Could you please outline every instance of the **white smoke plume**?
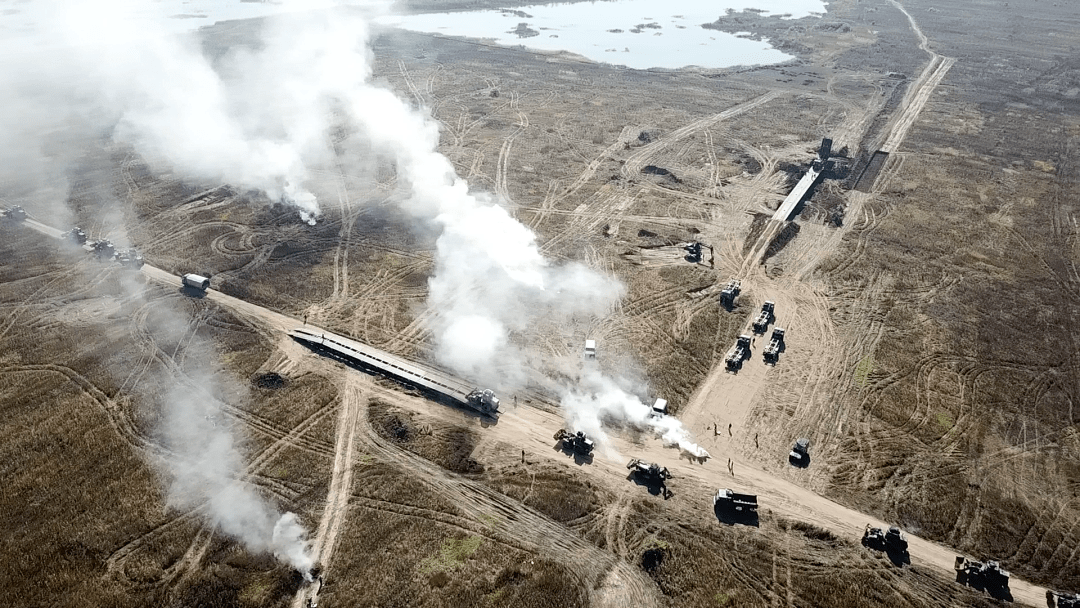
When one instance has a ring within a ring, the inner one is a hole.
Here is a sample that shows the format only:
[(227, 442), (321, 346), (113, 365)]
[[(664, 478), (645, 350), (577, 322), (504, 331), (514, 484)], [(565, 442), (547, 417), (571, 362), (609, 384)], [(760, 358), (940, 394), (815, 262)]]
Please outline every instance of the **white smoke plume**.
[(630, 424), (636, 427), (653, 431), (666, 445), (677, 446), (682, 450), (698, 458), (708, 458), (710, 453), (692, 441), (689, 432), (679, 419), (671, 416), (652, 417), (652, 406), (643, 402), (613, 379), (590, 367), (585, 371), (579, 384), (566, 390), (562, 399), (563, 413), (571, 430), (584, 432), (602, 445), (606, 444), (608, 437), (603, 424), (606, 419)]
[[(51, 111), (38, 118), (31, 130), (48, 133), (50, 116), (64, 116), (54, 129), (70, 125), (72, 115), (134, 149), (158, 172), (169, 172), (199, 183), (226, 183), (296, 205), (302, 217), (313, 222), (320, 212), (312, 173), (333, 164), (361, 172), (379, 162), (391, 162), (396, 169), (403, 208), (438, 233), (434, 276), (429, 280), (429, 308), (437, 312), (430, 322), (438, 359), (450, 368), (499, 388), (525, 381), (529, 348), (522, 336), (542, 322), (547, 327), (564, 327), (571, 318), (605, 315), (625, 291), (620, 282), (577, 263), (553, 264), (541, 254), (534, 234), (494, 200), (473, 192), (439, 151), (438, 122), (373, 82), (368, 4), (364, 10), (312, 11), (312, 2), (285, 1), (284, 6), (297, 12), (264, 24), (260, 44), (210, 60), (194, 38), (176, 35), (159, 20), (149, 19), (139, 9), (147, 4), (133, 0), (81, 3), (74, 0), (38, 0), (54, 17), (15, 42), (0, 41), (0, 83), (31, 84), (31, 92), (49, 97)], [(221, 455), (220, 464), (200, 473), (196, 460), (178, 470), (178, 488), (200, 489), (222, 510), (214, 509), (221, 526), (253, 547), (293, 553), (274, 545), (274, 530), (282, 518), (269, 508), (229, 513), (229, 505), (247, 500), (244, 485), (235, 481), (241, 464), (229, 437), (203, 436), (205, 418), (186, 416), (210, 406), (177, 407), (177, 419), (169, 423), (179, 443), (188, 432), (204, 437), (199, 451)], [(677, 421), (651, 422), (647, 419), (648, 407), (610, 381), (601, 379), (568, 394), (566, 409), (602, 437), (599, 421), (607, 416), (657, 428), (669, 442), (688, 443)], [(27, 106), (26, 85), (0, 90), (0, 125), (18, 121), (18, 111), (4, 108)], [(45, 47), (51, 60), (43, 76), (30, 57)], [(277, 538), (299, 538), (279, 530)]]

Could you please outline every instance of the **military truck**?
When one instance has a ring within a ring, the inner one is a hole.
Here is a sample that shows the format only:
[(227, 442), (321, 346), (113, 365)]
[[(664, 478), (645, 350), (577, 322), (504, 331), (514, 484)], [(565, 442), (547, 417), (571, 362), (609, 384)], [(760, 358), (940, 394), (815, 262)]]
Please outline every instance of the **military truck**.
[(210, 278), (200, 275), (189, 273), (182, 276), (182, 285), (186, 288), (200, 292), (205, 292), (210, 286)]
[(647, 462), (633, 457), (626, 466), (631, 472), (631, 476), (639, 482), (652, 488), (658, 486), (662, 494), (665, 499), (669, 498), (674, 494), (666, 487), (666, 481), (672, 477), (668, 469), (657, 464)]
[(578, 455), (585, 457), (590, 456), (594, 449), (594, 442), (590, 439), (582, 431), (572, 432), (565, 429), (561, 429), (553, 435), (555, 440), (560, 441), (563, 449), (571, 451)]
[(740, 335), (734, 347), (725, 358), (726, 370), (734, 372), (741, 368), (743, 361), (750, 357), (751, 340), (751, 336), (745, 335)]
[(778, 360), (779, 354), (784, 347), (784, 339), (785, 329), (776, 326), (773, 331), (770, 342), (763, 353), (763, 358), (766, 363), (775, 365)]
[(702, 258), (702, 244), (699, 242), (690, 242), (682, 248), (688, 253), (685, 257), (686, 261), (696, 264), (701, 262)]
[(142, 257), (133, 247), (114, 254), (116, 261), (126, 268), (139, 269), (145, 264)]
[(107, 239), (102, 239), (98, 240), (88, 241), (82, 246), (85, 252), (96, 257), (100, 260), (112, 260), (115, 256), (116, 252), (115, 247), (111, 241)]
[(719, 298), (720, 304), (729, 310), (734, 307), (735, 299), (739, 295), (741, 287), (741, 282), (736, 279), (730, 279), (722, 291)]
[(774, 320), (774, 310), (775, 304), (771, 301), (765, 301), (759, 313), (752, 325), (754, 333), (759, 334), (763, 334), (767, 331), (768, 325)]
[(597, 357), (596, 343), (595, 340), (587, 339), (585, 342), (584, 355), (585, 360), (595, 360)]

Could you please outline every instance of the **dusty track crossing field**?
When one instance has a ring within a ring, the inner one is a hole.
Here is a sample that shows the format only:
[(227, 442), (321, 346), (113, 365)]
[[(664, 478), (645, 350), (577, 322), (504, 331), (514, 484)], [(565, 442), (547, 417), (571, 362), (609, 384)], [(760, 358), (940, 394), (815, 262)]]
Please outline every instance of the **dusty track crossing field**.
[[(441, 150), (464, 178), (531, 228), (552, 263), (579, 262), (623, 281), (627, 294), (606, 314), (553, 326), (544, 319), (512, 336), (531, 359), (521, 387), (500, 387), (504, 413), (495, 425), (312, 353), (285, 335), (306, 322), (434, 366), (432, 328), (440, 313), (425, 302), (436, 237), (397, 206), (407, 194), (385, 162), (354, 172), (340, 158), (311, 172), (325, 212), (316, 226), (299, 223), (294, 210), (218, 184), (184, 184), (154, 172), (132, 151), (111, 143), (72, 182), (106, 184), (107, 198), (73, 187), (64, 221), (137, 246), (150, 263), (134, 274), (57, 245), (63, 225), (26, 202), (34, 220), (0, 227), (0, 396), (5, 407), (3, 525), (25, 531), (4, 541), (9, 600), (20, 605), (304, 606), (317, 590), (319, 606), (858, 606), (991, 605), (989, 597), (952, 582), (954, 556), (1001, 560), (1012, 573), (1011, 594), (1016, 603), (1042, 607), (1046, 589), (1080, 591), (1076, 487), (1080, 456), (1072, 405), (1077, 397), (1076, 288), (1079, 112), (1067, 35), (1080, 26), (1075, 9), (1040, 2), (1022, 8), (917, 0), (836, 0), (824, 16), (790, 21), (748, 11), (718, 17), (716, 30), (760, 34), (799, 59), (783, 65), (719, 70), (636, 71), (589, 63), (574, 57), (403, 32), (379, 34), (373, 48), (376, 78), (440, 122)], [(271, 556), (251, 553), (210, 525), (202, 505), (173, 508), (151, 463), (170, 456), (160, 437), (158, 392), (170, 382), (190, 386), (194, 367), (208, 359), (236, 381), (219, 422), (233, 425), (247, 467), (238, 476), (281, 509), (299, 513), (326, 585), (306, 586)], [(614, 425), (591, 463), (578, 463), (554, 446), (559, 394), (582, 374), (579, 344), (597, 339), (602, 370), (633, 378), (643, 401), (662, 396), (713, 459), (693, 462), (640, 430)], [(844, 171), (825, 177), (790, 223), (771, 219), (827, 136)], [(899, 524), (909, 532), (911, 565), (900, 568), (857, 544), (865, 524)], [(762, 506), (758, 528), (719, 522), (709, 501), (718, 486), (756, 493)], [(726, 372), (723, 358), (766, 299), (776, 303), (776, 318), (737, 373)], [(661, 463), (674, 473), (668, 501), (627, 479), (626, 460), (633, 456)], [(205, 30), (208, 49), (254, 36), (257, 25), (239, 21)], [(194, 271), (213, 274), (213, 287), (203, 299), (181, 294), (178, 275)], [(789, 467), (786, 453), (798, 436), (811, 438), (811, 466)], [(761, 351), (776, 325), (788, 331), (776, 365), (765, 365)], [(719, 291), (734, 277), (743, 291), (730, 311), (717, 305)], [(696, 240), (710, 247), (704, 263), (689, 263), (681, 246)], [(857, 176), (879, 149), (889, 156), (856, 191)], [(181, 319), (175, 333), (161, 330), (165, 310)], [(412, 11), (446, 8), (427, 0), (410, 0)], [(273, 371), (281, 381), (271, 389), (254, 381)]]

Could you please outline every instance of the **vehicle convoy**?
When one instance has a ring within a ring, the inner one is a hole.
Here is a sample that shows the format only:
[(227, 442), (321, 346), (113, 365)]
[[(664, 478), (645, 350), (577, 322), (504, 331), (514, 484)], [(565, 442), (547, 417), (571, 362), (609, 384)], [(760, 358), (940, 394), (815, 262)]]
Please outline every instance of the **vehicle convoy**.
[(779, 353), (784, 349), (784, 339), (785, 329), (776, 326), (773, 331), (770, 342), (764, 351), (763, 355), (764, 361), (768, 364), (776, 364), (779, 357)]
[(997, 561), (992, 561), (981, 562), (967, 559), (963, 556), (957, 556), (955, 561), (954, 568), (956, 572), (956, 582), (977, 589), (986, 591), (991, 595), (998, 598), (1010, 598), (1009, 583), (1010, 573), (1002, 568)]
[(759, 334), (764, 334), (767, 330), (768, 326), (774, 319), (774, 310), (775, 304), (771, 301), (765, 301), (758, 315), (752, 325), (754, 333)]
[(204, 292), (210, 287), (210, 278), (200, 275), (189, 273), (182, 276), (182, 283), (184, 287)]
[(660, 491), (665, 499), (669, 498), (674, 494), (666, 487), (666, 480), (670, 479), (672, 476), (668, 469), (657, 464), (647, 462), (640, 459), (634, 458), (629, 461), (627, 467), (631, 472), (631, 476), (641, 483), (651, 487), (659, 486)]
[(756, 495), (738, 493), (728, 488), (720, 488), (714, 496), (713, 501), (714, 508), (736, 514), (745, 515), (756, 513), (758, 504)]
[(863, 545), (869, 548), (895, 555), (906, 555), (908, 552), (908, 543), (906, 536), (900, 528), (896, 526), (890, 526), (885, 532), (880, 528), (875, 528), (867, 524), (861, 541)]
[(565, 429), (561, 429), (553, 435), (555, 440), (560, 441), (563, 449), (569, 450), (583, 457), (591, 455), (594, 449), (594, 442), (590, 439), (580, 430), (575, 433)]
[(741, 282), (736, 279), (730, 279), (720, 294), (720, 304), (730, 310), (734, 305), (736, 297), (740, 294)]
[(789, 462), (795, 466), (805, 467), (809, 465), (809, 445), (810, 443), (808, 438), (798, 438), (789, 454)]
[(743, 361), (750, 357), (751, 340), (751, 336), (745, 335), (741, 335), (737, 340), (736, 344), (725, 359), (726, 369), (729, 371), (736, 371), (742, 367)]

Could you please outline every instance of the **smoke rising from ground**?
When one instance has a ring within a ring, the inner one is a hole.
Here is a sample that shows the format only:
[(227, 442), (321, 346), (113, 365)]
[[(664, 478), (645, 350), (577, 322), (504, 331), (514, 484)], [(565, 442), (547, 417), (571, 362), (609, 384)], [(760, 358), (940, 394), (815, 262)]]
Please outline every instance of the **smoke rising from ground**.
[[(211, 62), (193, 37), (180, 37), (132, 10), (138, 2), (84, 3), (54, 0), (48, 4), (57, 18), (14, 42), (0, 42), (0, 82), (13, 85), (0, 90), (0, 125), (19, 125), (23, 115), (34, 118), (10, 147), (43, 150), (40, 134), (61, 131), (76, 123), (137, 151), (157, 172), (171, 173), (196, 183), (226, 183), (294, 204), (304, 219), (314, 221), (320, 210), (311, 182), (313, 171), (334, 165), (359, 174), (388, 161), (395, 167), (403, 208), (437, 234), (434, 276), (430, 279), (428, 307), (436, 312), (429, 322), (439, 360), (450, 368), (499, 388), (525, 381), (528, 346), (522, 336), (542, 325), (561, 328), (577, 316), (594, 317), (606, 314), (625, 292), (620, 282), (577, 263), (554, 264), (542, 255), (535, 234), (489, 197), (471, 192), (447, 158), (438, 153), (438, 122), (374, 83), (367, 17), (356, 11), (304, 12), (265, 22), (259, 46), (233, 50)], [(175, 457), (168, 459), (172, 501), (189, 506), (205, 501), (219, 529), (244, 541), (252, 550), (272, 550), (303, 571), (311, 565), (296, 516), (282, 515), (240, 480), (245, 469), (223, 412), (228, 399), (214, 392), (222, 377), (212, 369), (167, 393), (164, 434)], [(614, 418), (656, 428), (669, 442), (689, 442), (677, 421), (649, 422), (648, 407), (609, 379), (598, 376), (566, 394), (566, 414), (602, 438), (601, 419)], [(47, 65), (32, 60), (36, 45), (47, 49)], [(293, 7), (308, 9), (311, 3), (293, 3)]]
[(674, 445), (698, 458), (709, 457), (708, 452), (693, 442), (688, 431), (679, 420), (671, 416), (653, 417), (651, 405), (642, 402), (639, 397), (626, 390), (616, 380), (604, 375), (593, 367), (588, 367), (577, 385), (566, 389), (562, 398), (563, 413), (572, 431), (582, 431), (603, 445), (607, 443), (607, 435), (603, 428), (603, 421), (609, 420), (627, 423), (638, 428), (651, 430), (667, 445)]

